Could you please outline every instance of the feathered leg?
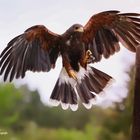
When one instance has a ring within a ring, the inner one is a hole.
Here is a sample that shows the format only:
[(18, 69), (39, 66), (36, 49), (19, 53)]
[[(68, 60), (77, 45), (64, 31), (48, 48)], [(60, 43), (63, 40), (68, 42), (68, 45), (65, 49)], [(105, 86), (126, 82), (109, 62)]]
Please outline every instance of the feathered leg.
[(84, 53), (83, 54), (80, 60), (80, 65), (84, 68), (86, 69), (87, 68), (87, 64), (91, 63), (94, 59), (94, 58), (91, 51), (89, 50), (88, 50)]
[(70, 77), (76, 80), (77, 79), (75, 71), (73, 70), (70, 64), (70, 62), (69, 58), (67, 54), (63, 54), (62, 57), (63, 63), (63, 67), (65, 67), (67, 74), (68, 72), (69, 77)]

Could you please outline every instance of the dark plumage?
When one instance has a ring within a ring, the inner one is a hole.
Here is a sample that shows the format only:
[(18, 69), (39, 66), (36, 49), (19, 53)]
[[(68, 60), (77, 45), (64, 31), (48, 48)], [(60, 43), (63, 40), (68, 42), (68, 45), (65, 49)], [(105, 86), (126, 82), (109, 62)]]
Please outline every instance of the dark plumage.
[(4, 74), (4, 81), (6, 81), (9, 75), (9, 80), (11, 81), (15, 78), (24, 78), (26, 71), (42, 71), (47, 72), (54, 68), (55, 68), (55, 64), (58, 57), (61, 54), (62, 58), (63, 67), (54, 89), (50, 98), (54, 101), (55, 105), (57, 105), (61, 102), (63, 108), (66, 109), (70, 106), (72, 110), (77, 110), (77, 94), (83, 103), (87, 108), (91, 107), (93, 99), (104, 90), (112, 78), (112, 77), (88, 65), (88, 63), (92, 63), (101, 61), (101, 57), (108, 58), (116, 52), (120, 50), (119, 42), (130, 51), (135, 52), (137, 47), (140, 43), (140, 14), (134, 13), (121, 13), (118, 11), (106, 11), (92, 16), (89, 20), (85, 26), (79, 24), (75, 24), (68, 29), (63, 35), (59, 35), (48, 30), (45, 26), (41, 25), (37, 25), (32, 27), (28, 29), (22, 34), (16, 37), (9, 42), (7, 46), (3, 51), (0, 56), (0, 75)]

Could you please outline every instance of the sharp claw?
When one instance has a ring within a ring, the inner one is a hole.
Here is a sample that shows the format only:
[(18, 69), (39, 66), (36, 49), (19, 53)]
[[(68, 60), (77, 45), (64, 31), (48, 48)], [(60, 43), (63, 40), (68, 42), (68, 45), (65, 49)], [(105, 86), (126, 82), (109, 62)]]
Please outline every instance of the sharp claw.
[(89, 50), (87, 50), (86, 53), (86, 58), (87, 60), (90, 59), (91, 55), (92, 57), (92, 52)]
[(87, 56), (91, 56), (92, 54), (93, 53), (89, 50), (87, 50), (86, 53)]
[(89, 50), (86, 51), (85, 62), (89, 64), (90, 63), (95, 59), (93, 56), (91, 51)]
[(73, 71), (75, 70), (70, 70), (69, 72), (69, 76), (75, 80), (77, 80), (77, 77), (75, 72)]
[(93, 61), (94, 63), (95, 57), (93, 56), (91, 56), (87, 61), (88, 64), (92, 63)]

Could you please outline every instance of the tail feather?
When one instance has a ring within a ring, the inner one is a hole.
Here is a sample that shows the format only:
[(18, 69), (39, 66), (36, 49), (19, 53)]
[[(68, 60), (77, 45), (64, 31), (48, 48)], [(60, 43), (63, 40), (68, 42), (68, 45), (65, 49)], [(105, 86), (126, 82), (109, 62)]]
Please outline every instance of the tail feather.
[(70, 84), (70, 89), (71, 89), (69, 93), (70, 93), (70, 97), (69, 102), (71, 104), (77, 104), (77, 96), (72, 86)]
[[(101, 93), (99, 92), (103, 89), (96, 79), (96, 78), (91, 76), (90, 74), (89, 77), (84, 78), (86, 79), (86, 83), (90, 90), (91, 91), (95, 93)], [(94, 80), (94, 85), (93, 83)]]
[(82, 79), (81, 83), (77, 83), (76, 87), (77, 91), (78, 94), (84, 106), (88, 109), (89, 109), (93, 106), (92, 105), (90, 101), (91, 99), (95, 98), (95, 95), (90, 92), (92, 91), (90, 91), (88, 86), (86, 82), (83, 80)]
[(90, 99), (95, 97), (95, 95), (91, 93), (87, 84), (83, 79), (81, 82), (82, 83), (77, 83), (76, 87), (78, 94), (81, 99), (83, 103), (87, 103), (88, 104)]
[(52, 103), (56, 106), (60, 104), (60, 102), (63, 109), (68, 109), (69, 107), (74, 111), (76, 111), (78, 108), (78, 96), (81, 100), (81, 101), (86, 108), (91, 108), (94, 100), (96, 99), (96, 95), (102, 93), (106, 87), (110, 82), (113, 78), (107, 74), (93, 67), (89, 66), (88, 66), (87, 70), (81, 67), (80, 68), (79, 72), (76, 73), (78, 78), (79, 79), (75, 80), (69, 77), (64, 67), (63, 69), (62, 69), (59, 77), (57, 81), (53, 91), (50, 97)]
[[(103, 90), (109, 82), (110, 81), (114, 80), (113, 79), (112, 77), (105, 73), (93, 67), (91, 67), (92, 71), (92, 73), (89, 73), (89, 76), (90, 80), (89, 80), (92, 85), (93, 87), (94, 85), (95, 91), (92, 92), (95, 92), (97, 94), (99, 94), (102, 90), (103, 92)], [(88, 82), (88, 79), (87, 80)]]
[(55, 100), (60, 101), (61, 97), (60, 94), (61, 96), (60, 92), (61, 88), (58, 86), (58, 82), (59, 82), (58, 80), (52, 92), (50, 99), (51, 99)]
[[(51, 104), (55, 106), (57, 106), (61, 103), (62, 108), (65, 110), (70, 106), (70, 108), (74, 111), (75, 109), (76, 111), (78, 106), (77, 101), (77, 96), (75, 91), (73, 87), (75, 86), (73, 85), (72, 87), (72, 82), (68, 83), (65, 78), (67, 78), (68, 78), (67, 74), (66, 76), (67, 77), (63, 76), (64, 79), (63, 80), (61, 76), (60, 76), (57, 81), (55, 86), (50, 97)], [(65, 71), (63, 70), (60, 72), (62, 73)], [(72, 79), (71, 80), (74, 82)]]

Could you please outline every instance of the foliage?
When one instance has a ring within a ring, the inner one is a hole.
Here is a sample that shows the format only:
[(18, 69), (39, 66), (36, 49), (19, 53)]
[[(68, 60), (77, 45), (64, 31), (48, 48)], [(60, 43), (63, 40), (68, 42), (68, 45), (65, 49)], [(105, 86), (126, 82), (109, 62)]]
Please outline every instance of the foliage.
[[(20, 87), (19, 89), (15, 88), (13, 84), (1, 84), (0, 87), (0, 140), (26, 140), (24, 139), (31, 140), (78, 140), (76, 139), (85, 140), (130, 140), (131, 129), (132, 101), (133, 96), (132, 92), (133, 86), (133, 79), (132, 77), (128, 87), (130, 91), (128, 98), (124, 100), (124, 102), (120, 104), (116, 104), (115, 108), (102, 109), (98, 107), (95, 107), (90, 110), (87, 110), (82, 107), (76, 112), (69, 111), (64, 111), (60, 108), (53, 108), (45, 106), (41, 103), (39, 95), (37, 91), (32, 92), (28, 90), (27, 86)], [(9, 133), (6, 135), (1, 135), (2, 130)], [(129, 76), (133, 77), (133, 72), (131, 72)]]

